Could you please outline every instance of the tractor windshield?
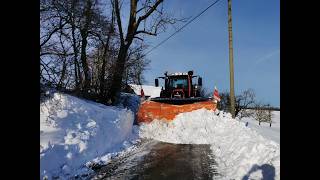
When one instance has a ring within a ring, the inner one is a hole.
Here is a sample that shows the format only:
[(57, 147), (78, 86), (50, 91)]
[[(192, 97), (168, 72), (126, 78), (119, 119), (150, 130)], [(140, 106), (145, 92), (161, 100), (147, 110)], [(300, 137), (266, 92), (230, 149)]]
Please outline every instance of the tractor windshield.
[(188, 86), (188, 82), (187, 78), (172, 78), (171, 80), (170, 78), (169, 86), (173, 88), (187, 88)]

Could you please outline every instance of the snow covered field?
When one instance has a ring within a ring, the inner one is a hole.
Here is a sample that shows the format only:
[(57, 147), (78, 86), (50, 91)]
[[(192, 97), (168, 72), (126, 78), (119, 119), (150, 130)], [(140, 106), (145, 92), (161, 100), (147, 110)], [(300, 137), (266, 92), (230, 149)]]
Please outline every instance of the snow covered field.
[(83, 100), (72, 96), (59, 93), (54, 93), (53, 98), (46, 101), (40, 104), (40, 173), (41, 179), (46, 176), (50, 179), (53, 177), (68, 177), (86, 171), (85, 163), (97, 157), (110, 153), (115, 153), (128, 146), (137, 138), (132, 130), (134, 118), (134, 114), (130, 110), (107, 106), (89, 101)]
[(242, 119), (241, 122), (243, 122), (250, 128), (257, 131), (260, 134), (266, 138), (274, 141), (280, 144), (280, 111), (273, 111), (272, 114), (272, 123), (271, 127), (269, 126), (270, 124), (265, 122), (261, 122), (260, 126), (258, 121), (257, 121), (253, 118), (247, 118), (247, 117)]

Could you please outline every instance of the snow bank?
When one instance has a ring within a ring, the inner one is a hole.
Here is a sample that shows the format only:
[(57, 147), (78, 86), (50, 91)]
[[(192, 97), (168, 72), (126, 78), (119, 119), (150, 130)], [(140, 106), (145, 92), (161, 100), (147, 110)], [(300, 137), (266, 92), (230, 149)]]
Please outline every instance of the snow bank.
[[(144, 92), (145, 96), (149, 96), (153, 98), (154, 97), (160, 97), (161, 87), (157, 87), (149, 85), (142, 85), (142, 88)], [(134, 91), (137, 95), (140, 95), (141, 91), (141, 87), (140, 85), (130, 84), (129, 84), (130, 86)]]
[(264, 138), (255, 131), (245, 127), (243, 123), (232, 119), (230, 114), (221, 113), (217, 116), (214, 112), (202, 109), (191, 112), (179, 114), (173, 121), (169, 122), (155, 120), (148, 124), (141, 125), (139, 134), (141, 137), (154, 139), (165, 142), (183, 144), (211, 144), (211, 149), (218, 164), (219, 172), (228, 179), (241, 179), (246, 176), (260, 179), (263, 173), (264, 178), (275, 176), (275, 180), (280, 178), (280, 148), (279, 144)]
[(132, 130), (134, 118), (134, 114), (130, 110), (111, 107), (89, 101), (84, 100), (68, 95), (58, 93), (54, 93), (53, 98), (40, 104), (40, 173), (41, 179), (46, 176), (50, 179), (54, 177), (66, 177), (74, 175), (83, 169), (86, 162), (104, 154), (118, 151), (121, 147), (126, 146), (126, 140), (130, 139), (134, 134)]

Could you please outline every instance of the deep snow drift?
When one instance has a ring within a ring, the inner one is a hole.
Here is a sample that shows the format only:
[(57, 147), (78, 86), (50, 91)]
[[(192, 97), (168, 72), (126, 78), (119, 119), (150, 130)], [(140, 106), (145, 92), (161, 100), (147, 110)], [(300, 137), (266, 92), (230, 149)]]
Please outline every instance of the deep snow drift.
[(251, 178), (262, 178), (262, 173), (268, 172), (270, 174), (264, 174), (263, 178), (275, 176), (275, 179), (280, 179), (280, 145), (263, 137), (255, 131), (245, 127), (243, 123), (235, 120), (231, 118), (230, 114), (226, 114), (222, 112), (217, 116), (214, 112), (202, 109), (191, 112), (180, 114), (172, 121), (170, 122), (155, 120), (148, 124), (141, 125), (139, 133), (140, 137), (155, 139), (161, 141), (173, 143), (190, 144), (211, 144), (212, 151), (218, 164), (218, 168), (221, 174), (228, 179), (241, 179), (247, 175)]
[(50, 179), (53, 177), (68, 177), (83, 172), (85, 163), (95, 158), (110, 152), (113, 153), (121, 150), (121, 148), (126, 148), (130, 142), (138, 138), (132, 129), (134, 118), (134, 114), (129, 110), (121, 108), (111, 107), (89, 101), (83, 100), (72, 96), (59, 93), (54, 93), (53, 98), (46, 101), (40, 104), (40, 173), (41, 179), (46, 176)]

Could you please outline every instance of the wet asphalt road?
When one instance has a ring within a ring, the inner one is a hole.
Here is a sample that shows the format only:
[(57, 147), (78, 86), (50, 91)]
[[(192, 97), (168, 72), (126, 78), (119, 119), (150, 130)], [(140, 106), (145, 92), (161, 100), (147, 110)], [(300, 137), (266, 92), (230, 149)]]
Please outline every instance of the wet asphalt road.
[(173, 144), (160, 142), (152, 140), (145, 140), (140, 144), (136, 150), (119, 157), (114, 158), (111, 162), (97, 170), (95, 174), (88, 179), (150, 179), (154, 180), (167, 179), (181, 179), (185, 180), (192, 179), (212, 179), (215, 177), (220, 177), (218, 172), (215, 170), (216, 163), (211, 153), (210, 146), (208, 145), (182, 144)]

